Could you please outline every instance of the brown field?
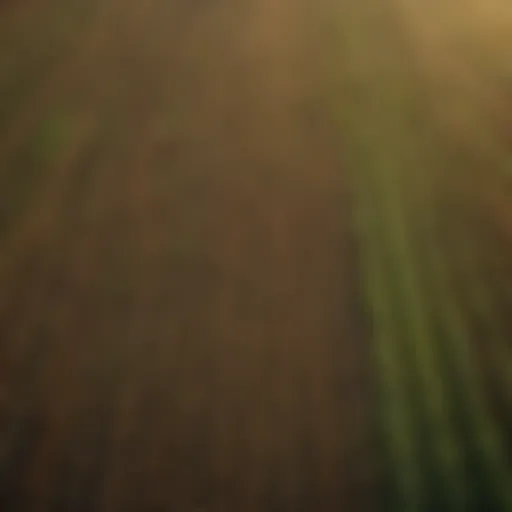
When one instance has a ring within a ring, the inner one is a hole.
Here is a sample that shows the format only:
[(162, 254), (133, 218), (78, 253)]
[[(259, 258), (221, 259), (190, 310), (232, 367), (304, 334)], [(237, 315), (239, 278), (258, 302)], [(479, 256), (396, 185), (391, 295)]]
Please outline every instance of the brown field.
[(342, 139), (332, 121), (329, 99), (334, 84), (329, 59), (334, 33), (334, 2), (297, 0), (99, 0), (66, 2), (52, 0), (0, 4), (0, 408), (0, 511), (309, 511), (372, 510), (378, 499), (378, 462), (375, 454), (368, 344), (355, 313), (356, 269), (349, 217), (350, 202), (341, 155)]

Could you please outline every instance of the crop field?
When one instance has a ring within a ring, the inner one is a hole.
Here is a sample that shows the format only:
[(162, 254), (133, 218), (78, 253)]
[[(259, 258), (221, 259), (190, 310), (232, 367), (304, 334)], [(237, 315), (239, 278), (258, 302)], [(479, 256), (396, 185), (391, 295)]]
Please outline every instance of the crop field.
[(0, 510), (8, 512), (121, 511), (234, 512), (429, 511), (512, 512), (512, 4), (505, 0), (215, 0), (0, 0)]

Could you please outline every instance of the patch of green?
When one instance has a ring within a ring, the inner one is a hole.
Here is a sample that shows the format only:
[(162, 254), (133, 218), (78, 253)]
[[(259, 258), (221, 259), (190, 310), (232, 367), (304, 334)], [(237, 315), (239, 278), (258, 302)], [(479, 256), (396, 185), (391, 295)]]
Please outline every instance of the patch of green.
[[(374, 359), (379, 385), (376, 392), (379, 397), (382, 448), (389, 468), (385, 508), (392, 510), (447, 511), (512, 510), (511, 477), (503, 458), (501, 432), (490, 416), (477, 366), (472, 357), (472, 340), (467, 313), (458, 301), (447, 262), (449, 257), (441, 243), (435, 226), (439, 223), (433, 176), (453, 173), (454, 166), (462, 177), (464, 162), (446, 154), (446, 146), (435, 131), (436, 124), (429, 112), (426, 91), (417, 74), (417, 67), (402, 25), (400, 5), (376, 0), (369, 0), (364, 4), (349, 3), (341, 7), (340, 38), (342, 53), (339, 57), (341, 78), (339, 108), (344, 137), (344, 156), (351, 173), (355, 199), (356, 219), (368, 316), (373, 328)], [(475, 147), (492, 162), (496, 173), (505, 159), (479, 125), (467, 131), (475, 137)], [(441, 104), (450, 100), (440, 95), (434, 99)]]
[(71, 121), (68, 115), (62, 111), (57, 110), (43, 120), (32, 142), (30, 150), (32, 154), (32, 157), (36, 164), (45, 166), (51, 164), (59, 155), (65, 147), (70, 138), (71, 126)]
[(28, 207), (49, 174), (66, 150), (71, 138), (73, 129), (73, 119), (66, 111), (58, 109), (52, 112), (42, 120), (35, 131), (17, 153), (13, 156), (0, 176), (0, 237), (5, 235), (6, 231), (14, 226), (16, 218)]

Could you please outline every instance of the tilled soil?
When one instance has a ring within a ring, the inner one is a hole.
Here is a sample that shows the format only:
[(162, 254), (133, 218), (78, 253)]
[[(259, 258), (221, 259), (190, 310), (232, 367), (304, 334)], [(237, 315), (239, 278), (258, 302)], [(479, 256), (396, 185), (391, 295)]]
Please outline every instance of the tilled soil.
[[(341, 136), (331, 122), (332, 64), (329, 59), (335, 9), (327, 0), (312, 3), (301, 0), (146, 0), (90, 2), (82, 24), (64, 40), (19, 102), (0, 137), (0, 199), (6, 204), (0, 240), (0, 509), (7, 511), (308, 511), (371, 510), (377, 491), (372, 427), (368, 348), (352, 306), (355, 286), (349, 195), (344, 183)], [(12, 7), (13, 24), (4, 38), (16, 38), (16, 26), (45, 28), (42, 4), (30, 2), (22, 15)], [(50, 130), (64, 132), (42, 158), (32, 147), (42, 127)], [(33, 66), (22, 60), (11, 69)]]

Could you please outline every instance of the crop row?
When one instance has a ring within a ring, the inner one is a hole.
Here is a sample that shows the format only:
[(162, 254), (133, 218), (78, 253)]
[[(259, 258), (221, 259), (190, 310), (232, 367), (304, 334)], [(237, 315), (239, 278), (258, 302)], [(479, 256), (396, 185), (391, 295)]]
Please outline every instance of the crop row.
[[(502, 435), (491, 417), (471, 348), (470, 319), (458, 300), (449, 254), (439, 238), (439, 221), (432, 176), (438, 172), (451, 172), (441, 150), (423, 127), (429, 121), (422, 106), (422, 90), (413, 69), (406, 41), (400, 38), (401, 29), (396, 12), (374, 0), (363, 7), (349, 6), (344, 9), (341, 36), (342, 85), (340, 111), (345, 139), (344, 152), (353, 180), (355, 222), (365, 283), (367, 314), (371, 318), (381, 420), (381, 437), (389, 463), (388, 502), (393, 510), (512, 510), (510, 475), (504, 459)], [(472, 288), (483, 285), (476, 276), (466, 276)]]

